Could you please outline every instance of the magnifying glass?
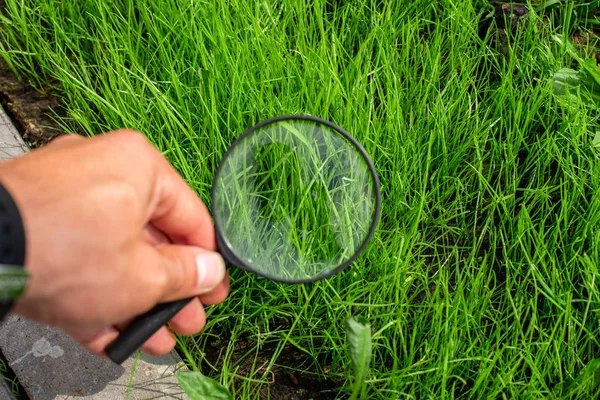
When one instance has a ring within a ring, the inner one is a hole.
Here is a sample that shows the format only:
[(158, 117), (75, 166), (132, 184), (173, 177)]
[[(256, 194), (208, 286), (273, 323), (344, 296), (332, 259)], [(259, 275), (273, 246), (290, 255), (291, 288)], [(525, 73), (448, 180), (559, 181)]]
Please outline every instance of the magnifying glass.
[[(357, 259), (369, 242), (379, 221), (381, 205), (379, 180), (372, 161), (363, 147), (347, 132), (331, 122), (311, 116), (292, 115), (278, 117), (264, 121), (252, 127), (232, 143), (220, 162), (215, 175), (212, 190), (212, 209), (219, 251), (227, 263), (274, 281), (285, 283), (310, 283), (329, 277), (341, 271)], [(159, 329), (177, 314), (192, 298), (157, 305), (148, 312), (136, 318), (104, 351), (113, 362), (120, 364), (136, 351)]]

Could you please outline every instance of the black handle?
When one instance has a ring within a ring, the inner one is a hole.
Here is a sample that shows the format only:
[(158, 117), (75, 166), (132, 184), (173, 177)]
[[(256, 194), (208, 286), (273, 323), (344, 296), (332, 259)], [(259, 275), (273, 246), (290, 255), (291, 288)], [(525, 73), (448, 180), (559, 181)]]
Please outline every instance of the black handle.
[(121, 364), (135, 352), (155, 333), (181, 310), (186, 305), (193, 299), (193, 297), (172, 302), (159, 304), (149, 311), (135, 318), (133, 322), (112, 342), (106, 347), (105, 352), (110, 359), (117, 364)]

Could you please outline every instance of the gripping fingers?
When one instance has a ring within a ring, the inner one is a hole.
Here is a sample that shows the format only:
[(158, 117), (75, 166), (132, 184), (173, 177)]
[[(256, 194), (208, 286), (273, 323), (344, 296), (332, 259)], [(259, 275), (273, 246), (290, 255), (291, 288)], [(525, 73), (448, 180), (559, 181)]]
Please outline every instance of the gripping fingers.
[(169, 322), (169, 326), (178, 334), (184, 336), (191, 336), (197, 334), (204, 328), (206, 321), (206, 316), (205, 311), (199, 299), (195, 298), (187, 305)]
[(224, 279), (222, 281), (215, 289), (208, 293), (199, 296), (200, 302), (205, 305), (213, 305), (222, 303), (227, 297), (229, 295), (230, 283), (229, 273), (227, 272)]
[(176, 340), (173, 335), (168, 329), (167, 327), (163, 326), (142, 346), (142, 350), (148, 354), (157, 356), (166, 354), (170, 352), (174, 348), (176, 344)]

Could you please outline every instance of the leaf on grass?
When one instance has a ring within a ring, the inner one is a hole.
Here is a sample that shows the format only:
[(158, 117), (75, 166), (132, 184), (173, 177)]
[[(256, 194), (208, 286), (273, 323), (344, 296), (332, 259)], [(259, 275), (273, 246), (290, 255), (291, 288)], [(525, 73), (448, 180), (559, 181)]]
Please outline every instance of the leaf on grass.
[(233, 400), (233, 398), (226, 387), (214, 380), (205, 376), (201, 372), (187, 371), (180, 371), (176, 373), (176, 377), (187, 395), (193, 400), (213, 400), (218, 399), (229, 400)]
[(553, 77), (553, 82), (555, 93), (563, 96), (568, 95), (568, 90), (577, 88), (580, 84), (580, 80), (579, 73), (575, 70), (568, 68), (563, 68), (555, 73)]
[(370, 365), (372, 341), (371, 340), (371, 329), (370, 324), (352, 317), (346, 321), (346, 332), (349, 348), (350, 357), (354, 368), (356, 381), (362, 383), (366, 377)]
[(581, 70), (579, 72), (569, 68), (564, 68), (556, 72), (553, 77), (553, 86), (556, 94), (565, 99), (577, 101), (581, 100), (585, 105), (595, 107), (600, 107), (600, 68), (596, 63), (595, 59), (585, 59), (580, 56), (579, 52), (569, 40), (557, 35), (553, 39), (564, 47), (571, 57), (577, 61)]
[(592, 143), (593, 147), (598, 148), (596, 149), (600, 150), (600, 130), (596, 130), (594, 138)]
[(577, 71), (567, 68), (563, 68), (555, 73), (553, 77), (553, 88), (555, 94), (564, 99), (574, 101), (581, 101), (584, 105), (592, 107), (600, 107), (600, 85), (596, 84), (594, 80), (588, 76), (582, 76), (582, 74)]

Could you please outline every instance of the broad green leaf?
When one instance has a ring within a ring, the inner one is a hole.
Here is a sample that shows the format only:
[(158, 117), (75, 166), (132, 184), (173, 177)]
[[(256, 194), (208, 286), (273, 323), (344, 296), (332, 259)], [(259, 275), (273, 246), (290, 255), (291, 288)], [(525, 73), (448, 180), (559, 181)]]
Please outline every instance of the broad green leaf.
[(596, 149), (600, 150), (600, 130), (596, 130), (594, 138), (592, 143), (593, 147), (598, 148)]
[(599, 107), (600, 105), (600, 69), (594, 59), (584, 59), (580, 54), (576, 47), (567, 39), (560, 35), (556, 35), (553, 39), (565, 48), (571, 57), (577, 61), (580, 67), (580, 71), (576, 71), (568, 68), (564, 68), (555, 73), (553, 84), (555, 93), (564, 98), (574, 100), (581, 99), (585, 105)]
[(596, 108), (600, 106), (600, 85), (596, 84), (592, 77), (584, 76), (579, 72), (568, 68), (563, 68), (555, 73), (553, 77), (553, 88), (555, 94), (564, 99), (572, 101), (581, 101), (584, 105)]
[(577, 95), (578, 89), (581, 84), (579, 74), (578, 72), (572, 69), (568, 68), (563, 68), (555, 73), (553, 77), (553, 85), (554, 93), (559, 96), (565, 99), (577, 100)]
[(554, 83), (560, 83), (568, 87), (574, 87), (572, 88), (578, 87), (581, 83), (581, 79), (579, 75), (578, 71), (568, 68), (563, 68), (555, 73), (553, 77), (554, 79)]
[(187, 371), (181, 371), (176, 373), (176, 376), (179, 382), (186, 393), (192, 400), (217, 400), (221, 399), (226, 400), (233, 400), (233, 398), (226, 387), (214, 380), (205, 376), (201, 372)]
[(349, 348), (350, 357), (354, 368), (357, 384), (362, 384), (367, 374), (369, 368), (371, 356), (371, 349), (372, 345), (371, 340), (371, 329), (370, 324), (361, 322), (354, 317), (348, 319), (346, 323), (346, 332)]

